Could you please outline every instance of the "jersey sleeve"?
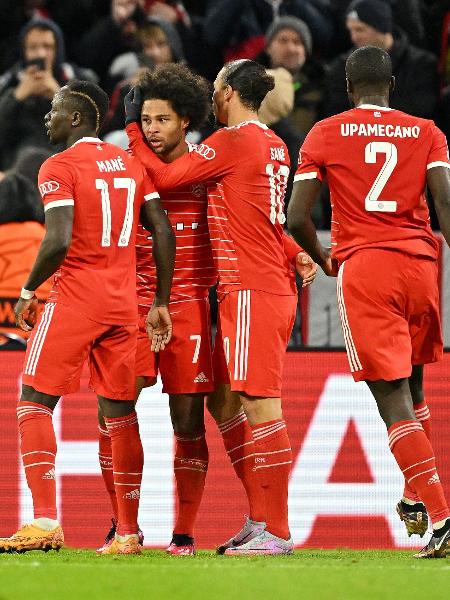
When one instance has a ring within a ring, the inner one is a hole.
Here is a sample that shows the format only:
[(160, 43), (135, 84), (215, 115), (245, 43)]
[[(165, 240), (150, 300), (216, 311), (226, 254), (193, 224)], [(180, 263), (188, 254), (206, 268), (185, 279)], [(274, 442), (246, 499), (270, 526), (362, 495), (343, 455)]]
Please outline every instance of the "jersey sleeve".
[(325, 175), (323, 152), (325, 147), (322, 130), (319, 125), (315, 125), (308, 134), (300, 150), (297, 169), (294, 178), (294, 182), (309, 179), (318, 179), (322, 181)]
[(446, 138), (442, 131), (433, 123), (432, 123), (431, 127), (432, 143), (427, 162), (427, 169), (430, 169), (434, 167), (445, 167), (450, 169), (450, 164), (448, 148)]
[(142, 183), (141, 188), (142, 192), (140, 198), (141, 204), (144, 204), (145, 202), (160, 198), (159, 193), (158, 193), (152, 180), (147, 173), (145, 168), (138, 159), (134, 158), (139, 164), (138, 168), (141, 178)]
[(297, 254), (304, 251), (291, 236), (286, 233), (286, 231), (283, 231), (283, 237), (282, 239), (283, 243), (284, 251), (290, 263), (295, 265)]
[(137, 124), (131, 123), (126, 129), (129, 138), (130, 148), (135, 156), (139, 158), (159, 191), (169, 190), (183, 185), (219, 178), (231, 171), (238, 159), (238, 153), (229, 139), (229, 132), (225, 129), (214, 133), (191, 151), (168, 164), (161, 161), (147, 145), (141, 130)]
[(68, 206), (74, 206), (75, 202), (74, 195), (74, 175), (69, 163), (55, 156), (48, 159), (44, 162), (39, 171), (38, 180), (39, 189), (44, 206), (45, 211), (55, 207)]

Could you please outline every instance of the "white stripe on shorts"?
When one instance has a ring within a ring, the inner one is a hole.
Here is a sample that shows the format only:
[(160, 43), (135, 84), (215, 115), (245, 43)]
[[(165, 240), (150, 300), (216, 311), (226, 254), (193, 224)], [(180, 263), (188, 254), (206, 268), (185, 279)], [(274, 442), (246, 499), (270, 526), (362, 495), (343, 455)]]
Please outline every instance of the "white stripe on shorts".
[(26, 366), (24, 370), (25, 374), (30, 375), (35, 375), (36, 368), (42, 348), (53, 314), (56, 304), (54, 303), (47, 303), (44, 309), (41, 320), (32, 343)]
[(238, 293), (238, 305), (237, 310), (236, 333), (234, 367), (234, 380), (246, 380), (248, 365), (249, 338), (250, 328), (250, 290), (240, 290)]
[(348, 358), (350, 366), (351, 372), (362, 370), (362, 366), (353, 340), (350, 327), (347, 316), (343, 290), (343, 275), (345, 264), (345, 260), (339, 269), (337, 281), (337, 294), (339, 310), (343, 332)]

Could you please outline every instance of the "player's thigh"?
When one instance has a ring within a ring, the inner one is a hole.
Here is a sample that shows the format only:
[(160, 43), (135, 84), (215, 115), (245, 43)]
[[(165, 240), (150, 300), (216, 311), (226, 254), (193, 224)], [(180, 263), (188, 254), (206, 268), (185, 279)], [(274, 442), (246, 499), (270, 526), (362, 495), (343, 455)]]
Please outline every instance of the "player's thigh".
[(102, 326), (92, 321), (63, 303), (47, 303), (41, 316), (34, 329), (28, 342), (24, 364), (23, 383), (42, 393), (58, 396), (74, 392), (79, 389), (81, 371), (93, 341), (102, 331)]
[(213, 390), (213, 380), (211, 334), (209, 303), (208, 299), (201, 299), (197, 301), (175, 304), (171, 308), (171, 314), (173, 325), (173, 337), (161, 354), (160, 359), (160, 371), (163, 384), (163, 391), (170, 394), (205, 394)]
[(337, 297), (342, 327), (350, 368), (355, 380), (391, 380), (409, 377), (411, 373), (411, 340), (406, 315), (407, 289), (403, 274), (403, 254), (397, 252), (371, 249), (357, 252), (340, 266), (337, 284)]
[(285, 352), (291, 334), (297, 308), (297, 296), (280, 296), (256, 290), (240, 290), (226, 295), (219, 305), (222, 338), (224, 347), (228, 351), (227, 363), (231, 390), (242, 392), (250, 396), (273, 398), (280, 396)]
[(136, 388), (135, 366), (137, 325), (115, 325), (108, 326), (92, 345), (89, 356), (91, 375), (90, 385), (98, 395), (113, 400), (135, 400)]
[(409, 269), (410, 292), (407, 311), (412, 347), (412, 365), (419, 365), (434, 362), (442, 358), (443, 346), (439, 301), (438, 276), (438, 267), (436, 262), (424, 259), (411, 258)]
[(135, 374), (138, 381), (137, 388), (139, 393), (143, 387), (150, 387), (156, 383), (159, 366), (160, 353), (154, 353), (151, 349), (151, 342), (146, 330), (145, 323), (145, 316), (140, 314), (138, 322), (135, 365)]

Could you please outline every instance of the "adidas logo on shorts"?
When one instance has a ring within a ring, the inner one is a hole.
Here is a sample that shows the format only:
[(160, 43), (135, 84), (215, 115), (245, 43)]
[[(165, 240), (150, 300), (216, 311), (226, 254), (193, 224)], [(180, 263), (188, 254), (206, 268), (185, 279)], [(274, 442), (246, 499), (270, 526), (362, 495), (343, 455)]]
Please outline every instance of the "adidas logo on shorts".
[(198, 383), (209, 382), (209, 380), (202, 371), (201, 373), (194, 378), (194, 383)]
[(52, 468), (43, 475), (42, 478), (44, 480), (55, 480), (55, 470), (56, 469)]
[(431, 477), (430, 477), (427, 483), (428, 485), (432, 485), (438, 483), (440, 483), (440, 479), (439, 478), (438, 473), (436, 473)]
[(135, 500), (139, 500), (140, 498), (140, 490), (138, 489), (134, 489), (136, 490), (133, 490), (124, 494), (123, 497), (124, 499)]

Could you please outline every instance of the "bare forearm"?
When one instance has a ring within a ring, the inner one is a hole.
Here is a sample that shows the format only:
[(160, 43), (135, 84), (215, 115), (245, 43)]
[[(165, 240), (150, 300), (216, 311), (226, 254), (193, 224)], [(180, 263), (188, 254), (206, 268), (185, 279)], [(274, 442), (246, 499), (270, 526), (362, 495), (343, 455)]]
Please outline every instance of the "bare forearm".
[(164, 226), (155, 229), (152, 233), (153, 241), (153, 257), (157, 271), (157, 285), (155, 303), (157, 305), (168, 305), (170, 300), (170, 293), (172, 281), (175, 257), (175, 238), (172, 229)]
[(309, 215), (305, 215), (301, 221), (293, 220), (289, 222), (289, 230), (295, 240), (302, 248), (318, 265), (323, 266), (327, 258), (327, 254), (325, 252), (323, 247), (318, 240), (316, 230), (313, 221)]
[(27, 281), (24, 285), (26, 289), (34, 291), (52, 275), (56, 272), (63, 262), (67, 253), (68, 248), (66, 246), (54, 241), (46, 236), (41, 245), (35, 262)]
[(447, 196), (443, 198), (435, 198), (435, 208), (439, 223), (442, 234), (448, 246), (450, 247), (450, 200)]

